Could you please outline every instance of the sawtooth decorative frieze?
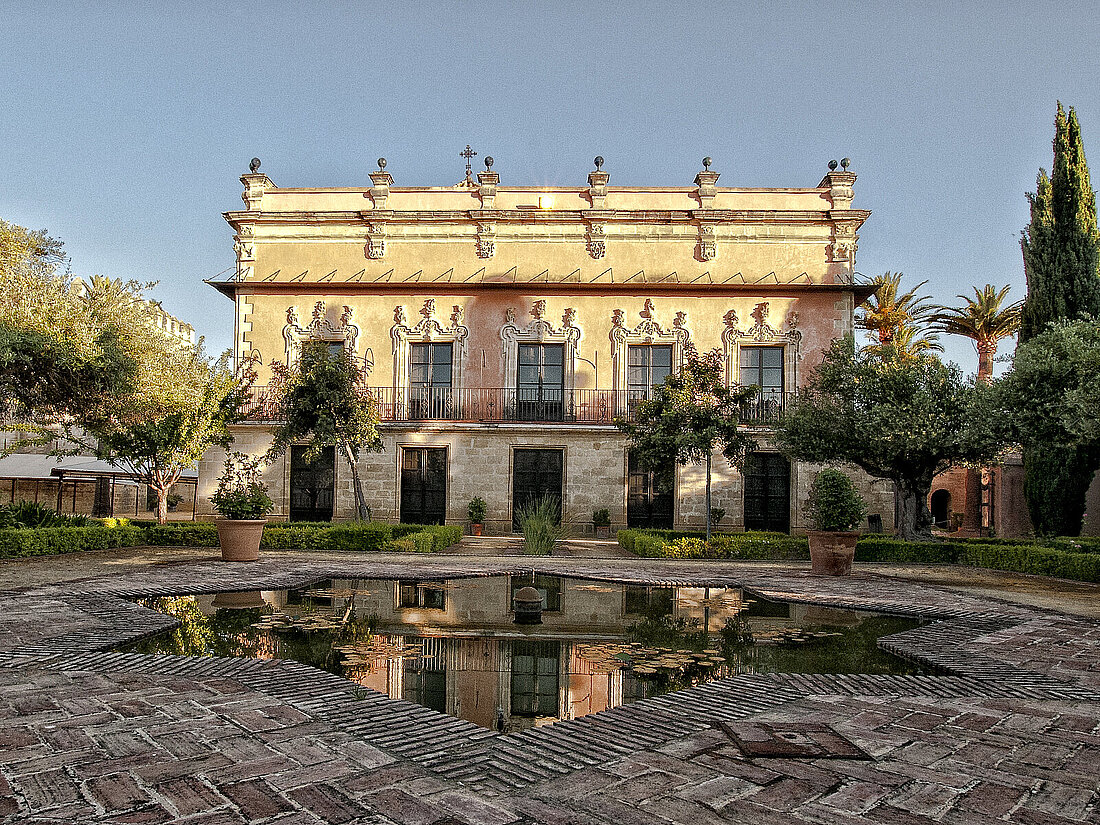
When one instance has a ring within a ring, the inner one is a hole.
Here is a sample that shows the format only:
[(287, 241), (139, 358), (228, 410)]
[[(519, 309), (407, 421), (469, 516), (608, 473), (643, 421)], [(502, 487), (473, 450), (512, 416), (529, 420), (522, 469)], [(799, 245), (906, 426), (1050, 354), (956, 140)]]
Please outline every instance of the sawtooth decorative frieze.
[(563, 369), (565, 389), (571, 389), (574, 385), (576, 354), (583, 333), (576, 323), (576, 310), (569, 306), (562, 311), (561, 326), (556, 326), (546, 319), (547, 301), (543, 299), (533, 301), (529, 314), (533, 318), (525, 327), (519, 326), (514, 308), (508, 308), (505, 312), (505, 322), (500, 331), (502, 343), (502, 362), (506, 386), (515, 386), (518, 367), (518, 351), (520, 343), (560, 343), (564, 345)]
[(726, 367), (727, 383), (732, 386), (738, 383), (740, 372), (740, 347), (745, 346), (782, 346), (784, 350), (784, 391), (793, 391), (796, 386), (796, 374), (797, 364), (803, 357), (801, 346), (803, 335), (798, 327), (799, 313), (791, 309), (786, 316), (786, 328), (782, 330), (774, 327), (769, 322), (770, 302), (757, 302), (751, 313), (753, 325), (741, 330), (738, 312), (732, 308), (723, 316), (724, 328), (722, 338)]
[(683, 311), (676, 311), (670, 327), (662, 326), (656, 317), (656, 308), (652, 299), (645, 299), (643, 306), (639, 312), (640, 322), (632, 328), (626, 325), (625, 311), (618, 309), (613, 310), (611, 318), (612, 327), (609, 335), (612, 351), (613, 390), (625, 390), (627, 385), (628, 347), (656, 344), (668, 344), (672, 346), (672, 363), (677, 370), (681, 364), (692, 342), (687, 327), (687, 314)]

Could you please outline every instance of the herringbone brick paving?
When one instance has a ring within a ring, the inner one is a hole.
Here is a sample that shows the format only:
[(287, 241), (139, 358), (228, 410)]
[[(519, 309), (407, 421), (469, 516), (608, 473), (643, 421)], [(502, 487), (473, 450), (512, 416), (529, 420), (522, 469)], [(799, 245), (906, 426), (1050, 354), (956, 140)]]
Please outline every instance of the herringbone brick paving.
[[(708, 566), (587, 559), (559, 563), (462, 558), (420, 560), (385, 557), (321, 563), (304, 554), (245, 566), (210, 563), (165, 566), (130, 575), (0, 594), (0, 815), (13, 822), (358, 823), (693, 823), (1059, 823), (1100, 821), (1097, 778), (1100, 773), (1100, 627), (1096, 622), (863, 575), (825, 580), (798, 572), (718, 563)], [(107, 648), (164, 629), (171, 620), (114, 597), (294, 586), (333, 576), (445, 578), (535, 569), (561, 573), (565, 563), (570, 575), (653, 584), (739, 585), (770, 597), (896, 612), (938, 620), (884, 641), (892, 650), (942, 668), (941, 676), (743, 676), (506, 737), (370, 691), (296, 663), (117, 654)], [(872, 758), (748, 758), (733, 738), (742, 724), (759, 731), (761, 722), (790, 726), (795, 737), (825, 724)]]

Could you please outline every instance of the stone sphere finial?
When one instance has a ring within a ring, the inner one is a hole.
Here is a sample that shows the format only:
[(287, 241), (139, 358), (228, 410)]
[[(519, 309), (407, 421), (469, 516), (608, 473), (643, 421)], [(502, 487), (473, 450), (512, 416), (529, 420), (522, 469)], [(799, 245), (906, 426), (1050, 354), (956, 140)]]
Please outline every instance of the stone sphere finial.
[(604, 158), (601, 156), (596, 156), (594, 160), (595, 168), (596, 166), (596, 171), (600, 171), (604, 162)]
[(835, 171), (838, 165), (836, 160), (829, 160), (828, 167), (831, 171)]
[(708, 156), (703, 158), (702, 163), (705, 170), (709, 170), (712, 163), (712, 158)]
[(851, 158), (846, 157), (841, 160), (841, 167), (846, 171), (849, 167), (851, 162)]
[(494, 158), (491, 156), (486, 156), (484, 159), (484, 163), (486, 170), (490, 170), (494, 163)]
[(387, 162), (385, 157), (380, 157), (377, 161), (378, 166), (380, 171), (382, 171), (386, 168)]
[(261, 160), (257, 157), (253, 157), (249, 164), (249, 168), (251, 173), (256, 174), (261, 166)]

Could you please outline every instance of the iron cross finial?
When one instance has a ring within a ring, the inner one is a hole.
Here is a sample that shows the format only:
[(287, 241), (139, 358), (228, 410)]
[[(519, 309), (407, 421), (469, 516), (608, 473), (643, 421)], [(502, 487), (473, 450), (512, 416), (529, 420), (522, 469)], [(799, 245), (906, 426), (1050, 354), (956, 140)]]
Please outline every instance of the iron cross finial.
[(460, 156), (466, 158), (466, 173), (467, 177), (471, 176), (472, 171), (471, 158), (477, 156), (478, 152), (472, 150), (470, 145), (468, 143), (464, 151), (460, 152)]

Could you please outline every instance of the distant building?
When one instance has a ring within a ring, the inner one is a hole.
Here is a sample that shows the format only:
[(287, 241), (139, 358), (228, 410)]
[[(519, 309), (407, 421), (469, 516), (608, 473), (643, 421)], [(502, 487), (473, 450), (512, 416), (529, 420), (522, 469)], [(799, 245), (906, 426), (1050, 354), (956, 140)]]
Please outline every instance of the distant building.
[[(360, 467), (375, 518), (416, 522), (466, 522), (467, 503), (477, 495), (488, 501), (490, 529), (511, 531), (518, 506), (540, 495), (561, 498), (565, 520), (576, 527), (590, 524), (594, 509), (608, 508), (615, 526), (704, 526), (703, 467), (641, 468), (613, 423), (681, 364), (689, 346), (722, 350), (729, 382), (763, 387), (750, 411), (761, 442), (744, 476), (716, 457), (714, 506), (725, 510), (724, 526), (787, 531), (804, 527), (802, 509), (814, 468), (790, 463), (771, 446), (768, 426), (834, 338), (852, 330), (854, 308), (866, 293), (853, 279), (858, 230), (871, 213), (852, 208), (855, 174), (833, 167), (816, 186), (800, 188), (719, 188), (708, 159), (690, 186), (644, 187), (612, 186), (599, 158), (584, 187), (506, 187), (488, 157), (485, 170), (452, 187), (398, 187), (381, 160), (369, 186), (338, 188), (279, 188), (257, 166), (243, 176), (245, 209), (224, 213), (235, 234), (235, 277), (210, 284), (235, 302), (234, 349), (238, 360), (253, 359), (260, 376), (250, 421), (235, 428), (236, 447), (258, 455), (271, 443), (265, 389), (272, 363), (294, 361), (303, 340), (318, 339), (354, 352), (381, 402), (385, 452), (363, 456)], [(350, 517), (355, 512), (348, 468), (330, 451), (311, 464), (304, 461), (305, 446), (295, 448), (266, 475), (280, 517), (312, 520)], [(222, 457), (214, 450), (200, 468), (198, 511), (207, 513)], [(873, 512), (893, 525), (891, 490), (858, 475)]]

